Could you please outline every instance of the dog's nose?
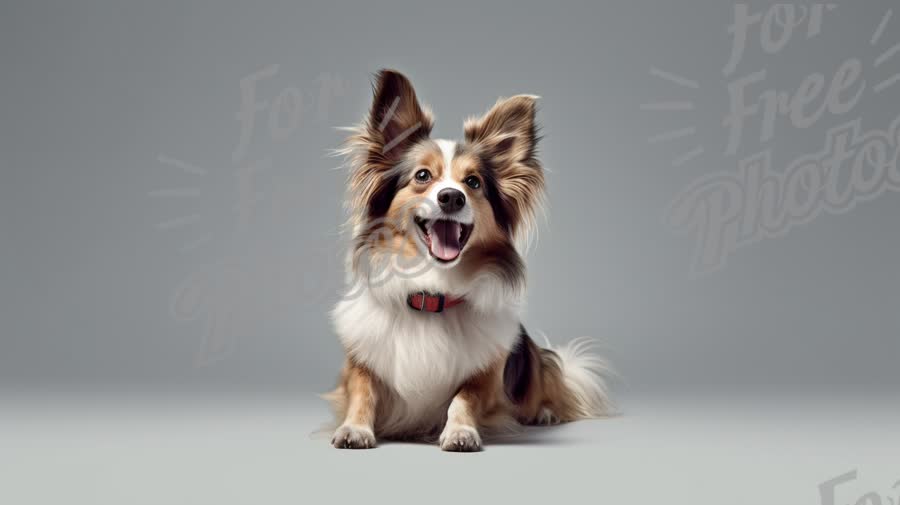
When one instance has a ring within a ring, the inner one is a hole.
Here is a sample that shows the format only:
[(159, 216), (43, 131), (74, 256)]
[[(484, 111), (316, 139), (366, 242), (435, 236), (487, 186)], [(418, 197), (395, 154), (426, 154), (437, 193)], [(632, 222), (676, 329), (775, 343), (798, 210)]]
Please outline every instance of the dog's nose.
[(465, 206), (466, 200), (465, 194), (457, 189), (445, 188), (438, 193), (437, 197), (441, 210), (446, 213), (454, 213), (459, 211)]

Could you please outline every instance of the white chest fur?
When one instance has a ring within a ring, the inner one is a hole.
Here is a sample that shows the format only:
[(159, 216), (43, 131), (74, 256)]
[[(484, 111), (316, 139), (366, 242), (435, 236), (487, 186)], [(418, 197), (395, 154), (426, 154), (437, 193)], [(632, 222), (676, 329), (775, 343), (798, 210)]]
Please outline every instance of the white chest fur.
[(333, 313), (335, 327), (343, 345), (355, 358), (367, 366), (396, 395), (401, 411), (396, 414), (405, 418), (427, 417), (444, 413), (432, 411), (448, 403), (454, 393), (465, 380), (509, 351), (518, 337), (519, 318), (515, 310), (511, 309), (481, 313), (464, 303), (438, 313), (416, 311), (403, 304), (385, 306), (372, 297), (370, 293), (364, 292), (359, 296), (339, 302)]

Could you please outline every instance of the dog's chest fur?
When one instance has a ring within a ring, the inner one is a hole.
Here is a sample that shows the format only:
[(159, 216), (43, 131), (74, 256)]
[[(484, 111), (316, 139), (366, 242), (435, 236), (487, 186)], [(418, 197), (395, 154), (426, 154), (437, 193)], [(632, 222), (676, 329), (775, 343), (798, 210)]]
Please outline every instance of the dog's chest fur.
[(403, 305), (385, 307), (365, 292), (356, 298), (340, 301), (333, 313), (335, 327), (343, 345), (353, 358), (371, 370), (394, 395), (392, 411), (384, 422), (399, 429), (429, 423), (445, 415), (444, 408), (465, 380), (507, 354), (518, 337), (519, 319), (514, 310), (502, 310), (486, 314), (478, 313), (465, 303), (438, 313), (420, 312)]

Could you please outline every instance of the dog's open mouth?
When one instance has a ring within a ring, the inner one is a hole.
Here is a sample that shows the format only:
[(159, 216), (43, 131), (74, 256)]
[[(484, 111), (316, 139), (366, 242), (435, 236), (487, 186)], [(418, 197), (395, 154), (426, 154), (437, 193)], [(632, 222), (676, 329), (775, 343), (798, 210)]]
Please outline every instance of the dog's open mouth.
[(471, 235), (474, 225), (461, 223), (457, 221), (445, 219), (429, 220), (416, 216), (414, 220), (422, 235), (424, 241), (431, 255), (440, 262), (450, 262), (456, 259), (461, 253)]

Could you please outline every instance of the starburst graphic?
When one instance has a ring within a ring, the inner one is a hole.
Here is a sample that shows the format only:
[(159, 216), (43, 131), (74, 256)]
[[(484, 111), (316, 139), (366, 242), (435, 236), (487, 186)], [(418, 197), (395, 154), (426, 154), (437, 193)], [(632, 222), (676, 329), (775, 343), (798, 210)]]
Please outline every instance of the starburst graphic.
[[(197, 187), (183, 187), (177, 188), (160, 189), (149, 191), (148, 196), (156, 198), (162, 198), (183, 200), (202, 196), (202, 190)], [(156, 227), (163, 231), (168, 231), (190, 227), (199, 224), (203, 219), (201, 214), (195, 213), (173, 218), (157, 223)], [(207, 175), (207, 170), (187, 162), (170, 157), (161, 153), (157, 158), (160, 164), (180, 169), (187, 174), (201, 177)], [(180, 251), (184, 253), (194, 251), (214, 239), (212, 232), (194, 236), (180, 247)]]
[[(641, 104), (640, 110), (660, 112), (692, 111), (695, 104), (691, 101), (664, 101), (660, 102)], [(667, 131), (648, 137), (648, 143), (655, 144), (683, 139), (693, 136), (698, 132), (694, 126), (689, 126)], [(699, 82), (651, 66), (650, 75), (682, 87), (694, 90), (699, 90)], [(697, 144), (678, 154), (671, 161), (672, 166), (679, 167), (703, 154), (705, 150), (702, 145)]]
[[(386, 144), (382, 149), (382, 154), (389, 152), (394, 147), (414, 133), (422, 126), (421, 122), (416, 122), (415, 124), (401, 132), (397, 137)], [(379, 132), (383, 132), (390, 121), (394, 116), (401, 99), (398, 95), (393, 101), (391, 106), (378, 126)]]
[[(875, 68), (881, 67), (882, 65), (890, 60), (900, 52), (900, 42), (889, 48), (877, 57), (875, 58), (874, 63)], [(884, 15), (870, 41), (871, 45), (876, 46), (882, 35), (892, 16), (892, 10), (888, 10)], [(900, 82), (900, 71), (873, 86), (874, 91), (878, 93)]]

